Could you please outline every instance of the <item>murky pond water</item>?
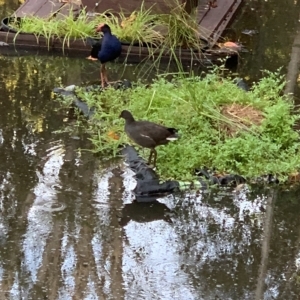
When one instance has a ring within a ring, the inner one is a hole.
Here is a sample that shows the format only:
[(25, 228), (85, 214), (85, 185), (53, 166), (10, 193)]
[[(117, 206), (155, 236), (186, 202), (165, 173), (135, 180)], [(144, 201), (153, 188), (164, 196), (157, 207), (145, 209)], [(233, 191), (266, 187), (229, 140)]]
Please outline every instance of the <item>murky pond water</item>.
[[(263, 189), (254, 187), (237, 191), (231, 189), (192, 193), (158, 199), (158, 203), (133, 203), (132, 189), (135, 183), (131, 173), (122, 162), (109, 164), (83, 150), (92, 148), (85, 134), (58, 133), (67, 123), (76, 121), (68, 120), (63, 112), (57, 109), (57, 104), (53, 99), (52, 90), (61, 82), (65, 85), (82, 83), (98, 79), (98, 65), (88, 62), (81, 58), (67, 58), (48, 55), (40, 56), (22, 53), (27, 55), (0, 56), (0, 104), (0, 295), (0, 299), (139, 299), (190, 300), (230, 299), (234, 300), (255, 299), (299, 299), (300, 285), (297, 269), (300, 264), (300, 211), (299, 190), (281, 191), (270, 187)], [(265, 8), (267, 16), (264, 24), (272, 24), (277, 33), (277, 41), (286, 41), (281, 46), (260, 36), (263, 26), (257, 21), (248, 24), (247, 29), (259, 29), (259, 33), (252, 41), (252, 47), (260, 53), (261, 66), (274, 70), (281, 65), (286, 66), (298, 16), (295, 12), (299, 5), (291, 1), (279, 1), (275, 7), (274, 1), (249, 1), (242, 12), (255, 16), (250, 4), (256, 9), (259, 5)], [(241, 74), (259, 78), (258, 61), (246, 54)], [(284, 21), (291, 26), (288, 35), (277, 23), (276, 15), (282, 14), (280, 4), (290, 16)], [(281, 61), (263, 53), (275, 45)], [(134, 80), (133, 69), (127, 67), (123, 76)], [(117, 70), (111, 70), (110, 74), (117, 79)], [(274, 19), (271, 23), (271, 14), (274, 10)]]

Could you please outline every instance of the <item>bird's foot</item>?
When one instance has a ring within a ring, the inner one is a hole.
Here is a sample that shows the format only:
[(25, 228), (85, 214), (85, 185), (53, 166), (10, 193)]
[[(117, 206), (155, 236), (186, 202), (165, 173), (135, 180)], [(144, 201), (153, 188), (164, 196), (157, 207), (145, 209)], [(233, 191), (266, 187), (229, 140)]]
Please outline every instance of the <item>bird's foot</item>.
[(106, 82), (101, 82), (101, 86), (103, 90), (104, 89), (108, 87), (110, 85)]
[(147, 162), (148, 167), (154, 170), (154, 172), (157, 168), (156, 165), (152, 164), (151, 162)]
[(117, 81), (112, 81), (108, 82), (109, 81), (102, 83), (101, 84), (101, 85), (103, 89), (108, 87), (111, 86), (115, 85), (115, 84), (119, 82)]
[(111, 81), (106, 83), (109, 85), (111, 85), (117, 83), (119, 81)]
[(94, 61), (98, 61), (98, 59), (91, 56), (91, 55), (87, 57), (86, 58), (86, 59)]

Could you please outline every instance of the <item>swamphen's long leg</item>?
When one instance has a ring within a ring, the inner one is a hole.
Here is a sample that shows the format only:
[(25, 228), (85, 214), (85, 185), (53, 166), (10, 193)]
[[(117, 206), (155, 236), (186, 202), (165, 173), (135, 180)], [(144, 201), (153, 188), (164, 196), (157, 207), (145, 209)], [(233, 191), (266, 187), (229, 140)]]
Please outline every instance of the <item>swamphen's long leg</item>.
[(100, 74), (101, 84), (102, 88), (105, 88), (106, 84), (106, 81), (105, 76), (106, 78), (105, 71), (106, 73), (105, 65), (103, 64), (101, 64), (100, 70)]
[(103, 71), (105, 83), (108, 84), (108, 80), (106, 67), (104, 64), (104, 70)]

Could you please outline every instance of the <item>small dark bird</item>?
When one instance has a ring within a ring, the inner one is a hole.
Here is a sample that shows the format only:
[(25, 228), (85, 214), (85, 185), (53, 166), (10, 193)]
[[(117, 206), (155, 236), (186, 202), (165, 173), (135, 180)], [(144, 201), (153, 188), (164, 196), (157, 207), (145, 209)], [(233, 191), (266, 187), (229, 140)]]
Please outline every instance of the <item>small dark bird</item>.
[(157, 153), (155, 147), (161, 145), (167, 144), (168, 142), (173, 140), (177, 140), (179, 137), (175, 128), (169, 128), (152, 122), (141, 120), (143, 121), (136, 121), (130, 112), (126, 110), (123, 110), (119, 117), (125, 119), (125, 131), (129, 138), (133, 140), (134, 142), (142, 147), (151, 149), (150, 154), (148, 161), (149, 166), (152, 158), (152, 154), (154, 157), (153, 166), (156, 167), (156, 161)]
[(110, 27), (106, 24), (99, 24), (96, 29), (96, 32), (102, 32), (103, 34), (102, 42), (101, 43), (101, 48), (98, 44), (97, 46), (92, 48), (91, 55), (92, 56), (94, 56), (95, 49), (98, 49), (97, 59), (101, 62), (100, 74), (101, 82), (102, 87), (104, 88), (108, 82), (107, 73), (105, 65), (106, 62), (112, 61), (117, 58), (121, 55), (122, 47), (121, 43), (117, 37), (113, 35), (112, 35)]

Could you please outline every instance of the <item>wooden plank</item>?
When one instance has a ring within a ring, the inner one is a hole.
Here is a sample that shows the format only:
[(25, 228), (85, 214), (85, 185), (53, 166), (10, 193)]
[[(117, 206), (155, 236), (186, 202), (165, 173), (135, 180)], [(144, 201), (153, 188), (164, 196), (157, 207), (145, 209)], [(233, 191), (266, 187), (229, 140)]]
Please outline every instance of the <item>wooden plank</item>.
[(28, 0), (16, 10), (15, 15), (18, 17), (31, 16), (35, 16), (43, 18), (47, 18), (58, 10), (63, 6), (66, 4), (61, 2), (57, 0)]
[[(3, 41), (9, 44), (9, 47), (0, 47), (0, 53), (9, 49), (18, 49), (22, 50), (27, 49), (37, 49), (57, 52), (61, 54), (72, 54), (78, 56), (87, 57), (90, 53), (90, 47), (80, 39), (71, 41), (69, 48), (67, 45), (63, 45), (61, 40), (57, 38), (53, 38), (50, 42), (49, 49), (47, 40), (45, 38), (41, 37), (37, 40), (35, 36), (30, 34), (18, 34), (14, 42), (15, 35), (14, 33), (0, 32), (0, 41)], [(229, 56), (236, 55), (236, 53), (225, 50), (221, 51), (221, 50), (214, 51), (212, 50), (208, 53), (200, 53), (192, 52), (186, 48), (181, 50), (177, 50), (176, 53), (182, 62), (188, 62), (210, 63), (215, 62), (217, 63), (219, 58)], [(139, 47), (122, 45), (122, 53), (120, 59), (122, 61), (126, 59), (128, 63), (135, 62), (140, 62), (141, 60), (149, 58), (149, 52), (147, 47)], [(170, 54), (166, 51), (161, 55), (159, 50), (151, 57), (154, 58), (161, 57), (162, 61), (168, 62), (170, 59)]]
[(222, 21), (217, 29), (216, 29), (211, 37), (213, 43), (215, 44), (218, 40), (227, 26), (232, 20), (234, 15), (241, 4), (242, 2), (242, 0), (236, 0), (231, 8), (228, 12), (224, 19)]
[(197, 22), (199, 25), (198, 29), (199, 31), (199, 36), (200, 38), (205, 40), (208, 41), (210, 40), (211, 32), (202, 26), (201, 22), (206, 16), (210, 9), (209, 8), (208, 1), (206, 0), (199, 0), (196, 13), (197, 14), (196, 19), (197, 17)]
[(34, 16), (42, 18), (46, 18), (55, 13), (63, 6), (65, 5), (65, 3), (57, 2), (53, 0), (50, 1), (48, 0), (43, 5), (38, 8), (34, 14)]
[[(114, 12), (118, 12), (121, 10), (128, 14), (135, 10), (139, 10), (141, 6), (142, 2), (141, 0), (128, 0), (124, 1), (116, 0), (107, 0), (103, 1), (93, 0), (82, 0), (82, 5), (88, 9), (86, 10), (99, 13), (104, 12), (107, 10), (111, 10)], [(144, 0), (144, 7), (147, 9), (152, 8), (153, 13), (165, 13), (169, 12), (173, 8), (174, 8), (177, 2), (176, 0)]]
[(242, 0), (217, 0), (216, 4), (219, 6), (211, 9), (207, 4), (207, 7), (202, 6), (201, 11), (198, 16), (200, 20), (199, 25), (200, 36), (210, 42), (211, 46), (215, 45), (233, 16), (236, 11), (241, 4)]
[[(208, 0), (190, 0), (190, 5), (195, 5), (198, 1), (197, 12), (197, 20), (199, 25), (200, 37), (206, 40), (210, 41), (211, 47), (215, 44), (230, 21), (234, 13), (242, 2), (242, 0), (216, 0), (217, 7), (213, 8), (208, 6)], [(57, 17), (60, 18), (64, 15), (68, 15), (71, 9), (74, 11), (80, 8), (73, 3), (63, 3), (59, 0), (28, 0), (14, 13), (19, 17), (27, 15), (32, 15), (45, 18), (54, 13), (57, 13)], [(110, 9), (116, 12), (122, 10), (129, 13), (136, 9), (140, 8), (141, 4), (141, 0), (129, 0), (125, 1), (113, 0), (108, 1), (88, 0), (82, 0), (83, 6), (86, 6), (88, 11), (95, 12), (103, 12)], [(153, 12), (159, 13), (160, 12), (167, 13), (179, 3), (184, 2), (184, 0), (144, 0), (145, 8), (153, 7)]]
[(199, 0), (197, 8), (197, 23), (200, 24), (203, 19), (206, 15), (208, 13), (209, 9), (208, 1), (206, 0)]
[(236, 1), (237, 0), (218, 0), (217, 3), (218, 6), (216, 8), (212, 8), (210, 9), (202, 20), (200, 24), (200, 26), (204, 27), (207, 31), (213, 32), (221, 23)]
[(30, 16), (34, 15), (37, 10), (43, 5), (50, 0), (28, 0), (18, 8), (14, 14), (15, 15), (18, 17)]
[(57, 19), (63, 19), (68, 16), (69, 16), (71, 10), (73, 12), (73, 16), (78, 16), (78, 13), (79, 15), (81, 9), (78, 5), (70, 3), (66, 3), (61, 9), (57, 11), (56, 18)]

